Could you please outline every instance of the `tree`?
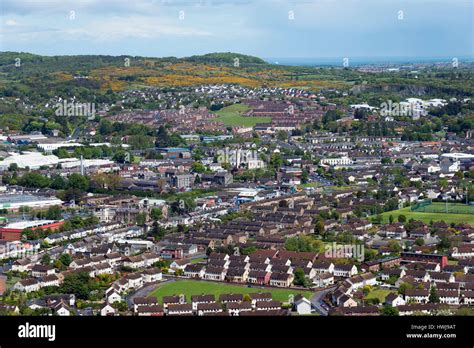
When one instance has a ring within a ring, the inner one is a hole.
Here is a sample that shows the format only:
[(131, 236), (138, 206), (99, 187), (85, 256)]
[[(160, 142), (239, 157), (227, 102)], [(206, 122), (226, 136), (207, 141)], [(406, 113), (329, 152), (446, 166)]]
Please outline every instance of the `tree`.
[(381, 309), (381, 315), (386, 316), (398, 316), (399, 314), (398, 308), (387, 305)]
[(424, 239), (422, 238), (416, 238), (415, 243), (417, 246), (423, 246), (424, 244)]
[(296, 270), (294, 272), (294, 283), (295, 285), (299, 285), (304, 287), (308, 287), (309, 286), (309, 282), (305, 275), (304, 270), (301, 268), (296, 268)]
[(245, 294), (243, 297), (243, 301), (246, 302), (252, 302), (252, 299), (249, 294)]
[(59, 258), (59, 262), (60, 260), (62, 264), (68, 267), (73, 260), (70, 254), (64, 253)]
[(391, 225), (394, 221), (394, 219), (393, 215), (389, 215), (389, 222)]
[(407, 220), (406, 216), (402, 214), (401, 213), (398, 217), (398, 221), (401, 223), (405, 223)]
[(41, 260), (41, 264), (45, 265), (49, 265), (51, 262), (51, 258), (49, 254), (45, 253), (42, 257)]
[(191, 169), (193, 172), (201, 174), (206, 172), (207, 170), (207, 169), (201, 162), (197, 162), (197, 161), (192, 164)]
[(400, 284), (400, 285), (398, 289), (398, 293), (404, 295), (405, 295), (406, 291), (406, 290), (411, 289), (413, 289), (413, 285), (412, 285), (408, 283), (404, 283)]
[(304, 184), (308, 183), (309, 175), (307, 170), (305, 168), (302, 172), (301, 179), (301, 183)]
[(156, 221), (162, 218), (163, 214), (161, 209), (157, 208), (152, 208), (150, 212), (150, 216), (152, 219), (152, 220)]
[(146, 214), (144, 213), (139, 213), (138, 215), (137, 213), (136, 220), (136, 224), (140, 226), (141, 226), (145, 225), (146, 221)]
[(68, 188), (75, 189), (83, 191), (87, 191), (89, 188), (89, 180), (86, 176), (76, 173), (74, 173), (69, 176), (68, 181)]
[(46, 219), (53, 220), (60, 220), (62, 217), (62, 211), (60, 206), (56, 205), (48, 208), (46, 215)]
[(440, 301), (440, 299), (437, 290), (435, 286), (432, 286), (430, 290), (429, 301), (431, 303), (439, 303)]
[(401, 251), (401, 247), (399, 243), (395, 240), (390, 240), (387, 245), (390, 251), (393, 252), (399, 252)]
[(325, 231), (325, 226), (323, 221), (321, 220), (317, 220), (315, 224), (315, 233), (321, 235), (323, 235)]

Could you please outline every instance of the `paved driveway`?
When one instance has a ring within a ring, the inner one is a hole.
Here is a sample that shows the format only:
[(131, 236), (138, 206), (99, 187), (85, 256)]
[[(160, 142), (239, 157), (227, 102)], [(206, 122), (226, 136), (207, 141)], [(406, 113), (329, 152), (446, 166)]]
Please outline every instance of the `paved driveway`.
[(333, 286), (335, 287), (328, 288), (320, 291), (315, 292), (315, 293), (311, 299), (311, 302), (313, 306), (316, 310), (317, 312), (324, 316), (328, 316), (328, 312), (321, 304), (321, 300), (325, 297), (327, 293), (335, 289), (337, 287)]

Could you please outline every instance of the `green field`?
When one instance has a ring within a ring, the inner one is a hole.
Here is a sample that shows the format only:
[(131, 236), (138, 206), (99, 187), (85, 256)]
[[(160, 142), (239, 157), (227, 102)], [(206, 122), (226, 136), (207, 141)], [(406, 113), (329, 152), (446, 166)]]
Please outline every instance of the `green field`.
[(389, 223), (389, 217), (391, 214), (394, 218), (394, 221), (398, 221), (397, 219), (399, 215), (405, 215), (408, 220), (412, 219), (416, 220), (420, 220), (426, 223), (430, 223), (430, 221), (444, 221), (449, 224), (452, 223), (458, 224), (463, 223), (474, 225), (474, 214), (456, 214), (436, 213), (414, 212), (410, 211), (410, 207), (406, 207), (401, 209), (387, 212), (381, 214), (383, 218), (383, 223)]
[(160, 286), (148, 296), (156, 296), (161, 304), (163, 296), (168, 296), (184, 294), (189, 303), (192, 295), (210, 294), (214, 294), (218, 300), (219, 295), (232, 293), (237, 294), (246, 294), (260, 292), (268, 292), (272, 293), (273, 299), (284, 302), (288, 302), (289, 296), (291, 294), (295, 295), (300, 294), (309, 299), (312, 297), (312, 291), (307, 291), (293, 290), (287, 289), (263, 288), (255, 287), (249, 288), (245, 286), (226, 284), (228, 283), (219, 283), (191, 280), (181, 280), (167, 283)]
[(223, 122), (226, 127), (238, 126), (251, 127), (255, 126), (255, 124), (260, 123), (270, 122), (272, 118), (268, 117), (245, 117), (241, 114), (250, 109), (246, 104), (234, 104), (223, 108), (217, 111), (218, 118), (215, 120)]
[(383, 303), (385, 299), (385, 298), (390, 292), (394, 292), (393, 291), (386, 289), (375, 289), (371, 291), (370, 292), (365, 298), (368, 299), (374, 298), (378, 298), (381, 303)]

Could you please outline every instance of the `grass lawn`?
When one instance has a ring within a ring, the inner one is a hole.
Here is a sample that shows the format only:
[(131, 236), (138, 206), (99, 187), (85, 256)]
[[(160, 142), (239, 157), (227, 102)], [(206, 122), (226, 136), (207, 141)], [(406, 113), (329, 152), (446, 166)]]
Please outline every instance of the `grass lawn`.
[(386, 296), (391, 292), (393, 292), (393, 290), (383, 289), (374, 289), (365, 297), (366, 299), (377, 298), (378, 298), (381, 303), (383, 303), (385, 299)]
[(9, 281), (7, 278), (6, 283), (7, 290), (8, 289), (10, 289), (14, 284), (20, 280), (22, 279), (19, 277), (12, 276), (12, 277)]
[(192, 260), (191, 259), (190, 264), (196, 264), (202, 262), (206, 260), (205, 258), (197, 258)]
[(220, 284), (218, 283), (192, 280), (180, 280), (177, 281), (166, 283), (160, 286), (148, 296), (153, 296), (157, 297), (159, 302), (162, 303), (162, 297), (183, 294), (186, 296), (188, 302), (190, 302), (192, 295), (209, 294), (214, 294), (217, 301), (219, 296), (219, 295), (228, 293), (241, 294), (246, 294), (260, 292), (268, 292), (272, 293), (273, 299), (284, 302), (288, 302), (289, 296), (291, 293), (295, 296), (300, 293), (309, 299), (313, 296), (311, 291), (305, 291), (285, 289), (266, 288), (262, 289), (257, 287), (248, 288), (247, 286), (243, 286), (225, 283)]
[(217, 121), (223, 122), (226, 127), (238, 126), (251, 127), (255, 126), (255, 124), (260, 123), (270, 122), (272, 117), (245, 117), (241, 115), (250, 108), (244, 104), (234, 104), (223, 108), (215, 112), (218, 116)]
[(416, 220), (420, 220), (426, 223), (430, 223), (430, 221), (440, 221), (442, 220), (449, 224), (453, 222), (457, 224), (460, 223), (465, 223), (469, 224), (474, 225), (474, 214), (456, 214), (436, 213), (414, 212), (410, 211), (410, 207), (408, 207), (397, 210), (382, 213), (383, 223), (389, 223), (389, 217), (391, 214), (396, 222), (399, 215), (406, 215), (407, 221), (412, 218)]

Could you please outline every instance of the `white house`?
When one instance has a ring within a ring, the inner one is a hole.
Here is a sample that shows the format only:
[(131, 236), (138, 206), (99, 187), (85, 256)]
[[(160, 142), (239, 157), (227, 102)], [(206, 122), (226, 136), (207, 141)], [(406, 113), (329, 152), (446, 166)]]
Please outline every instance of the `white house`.
[(395, 307), (406, 304), (406, 301), (398, 294), (393, 293), (389, 293), (385, 298), (385, 304), (390, 306)]
[(103, 316), (111, 316), (115, 315), (116, 312), (114, 308), (109, 304), (105, 304), (101, 307), (100, 311), (100, 315)]
[(299, 315), (311, 314), (311, 312), (312, 306), (310, 301), (303, 296), (299, 295), (297, 295), (294, 300), (294, 308), (297, 312)]

